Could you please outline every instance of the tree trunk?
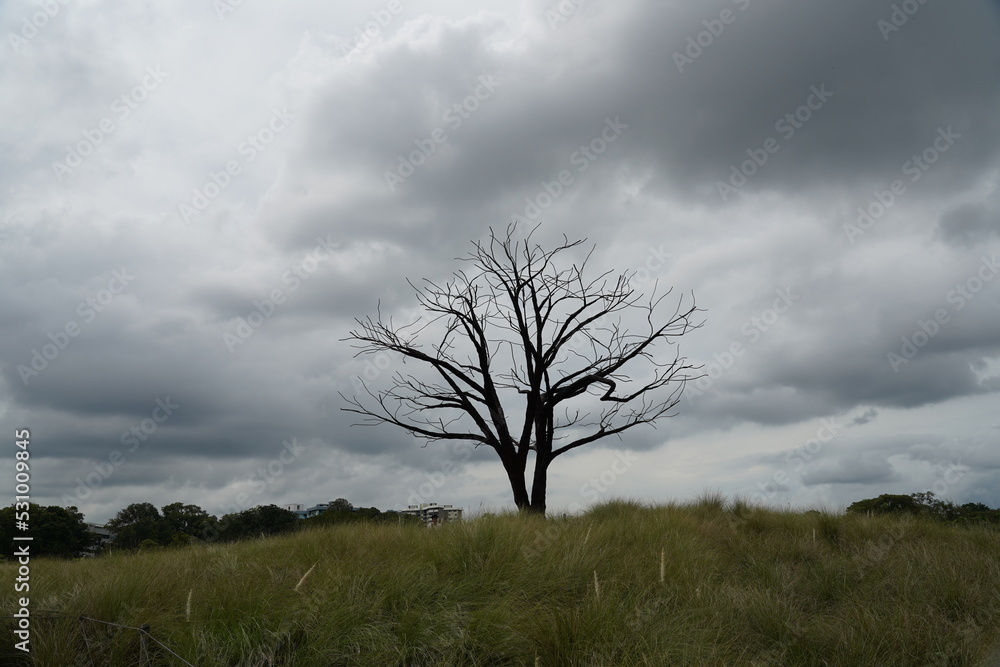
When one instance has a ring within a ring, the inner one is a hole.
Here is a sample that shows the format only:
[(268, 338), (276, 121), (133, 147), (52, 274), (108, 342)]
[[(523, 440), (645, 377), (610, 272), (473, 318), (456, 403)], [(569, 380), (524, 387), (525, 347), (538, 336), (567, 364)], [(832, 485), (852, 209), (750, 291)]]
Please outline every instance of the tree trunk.
[(549, 465), (550, 461), (547, 456), (543, 455), (536, 455), (534, 472), (531, 493), (531, 500), (530, 507), (526, 508), (529, 512), (544, 515), (546, 510), (547, 469)]
[(547, 470), (552, 460), (552, 417), (551, 410), (543, 409), (536, 412), (534, 424), (535, 438), (535, 464), (531, 492), (531, 501), (529, 511), (545, 516), (546, 506)]
[(524, 511), (528, 509), (531, 504), (524, 477), (524, 468), (523, 464), (516, 455), (509, 457), (502, 457), (502, 462), (507, 473), (513, 494), (515, 504), (519, 510)]

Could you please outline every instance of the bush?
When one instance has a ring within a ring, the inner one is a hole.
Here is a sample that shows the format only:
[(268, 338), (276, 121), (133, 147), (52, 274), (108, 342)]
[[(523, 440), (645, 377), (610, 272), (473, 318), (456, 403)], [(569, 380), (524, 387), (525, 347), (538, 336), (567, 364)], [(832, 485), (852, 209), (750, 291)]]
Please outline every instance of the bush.
[(84, 521), (84, 516), (73, 506), (66, 508), (55, 506), (44, 507), (33, 503), (28, 506), (28, 531), (16, 530), (16, 517), (24, 512), (23, 507), (18, 511), (15, 505), (0, 509), (0, 541), (6, 545), (3, 555), (5, 559), (15, 552), (13, 538), (16, 534), (33, 537), (31, 552), (32, 556), (44, 556), (70, 558), (82, 556), (93, 543), (94, 537), (89, 531)]
[(220, 540), (230, 541), (289, 532), (297, 529), (301, 520), (294, 512), (270, 504), (265, 506), (258, 506), (239, 513), (226, 515), (221, 520)]
[(861, 500), (851, 504), (846, 510), (848, 514), (876, 514), (925, 516), (944, 521), (964, 523), (989, 524), (1000, 524), (1000, 510), (994, 510), (981, 503), (969, 503), (959, 506), (950, 501), (937, 499), (932, 491), (907, 495), (883, 494), (875, 498)]

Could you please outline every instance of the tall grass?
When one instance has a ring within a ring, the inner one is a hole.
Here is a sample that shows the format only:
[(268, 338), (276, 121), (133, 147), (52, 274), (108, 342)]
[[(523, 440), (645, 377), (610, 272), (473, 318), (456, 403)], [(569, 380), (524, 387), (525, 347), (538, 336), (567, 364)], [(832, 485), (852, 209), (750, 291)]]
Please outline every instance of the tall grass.
[[(37, 665), (74, 665), (89, 639), (96, 664), (139, 664), (135, 631), (94, 628), (76, 620), (80, 615), (132, 626), (148, 624), (152, 635), (196, 665), (446, 665), (450, 666), (537, 665), (983, 665), (1000, 645), (1000, 531), (944, 525), (925, 520), (772, 511), (711, 495), (688, 505), (651, 506), (629, 501), (606, 503), (579, 517), (553, 519), (502, 513), (435, 528), (358, 524), (328, 527), (254, 542), (156, 551), (71, 562), (40, 559), (32, 563), (32, 611), (53, 610), (67, 615), (66, 621), (35, 620), (32, 653)], [(161, 650), (154, 664), (180, 665)], [(13, 592), (3, 600), (8, 613), (15, 611)], [(14, 569), (3, 565), (9, 582)]]

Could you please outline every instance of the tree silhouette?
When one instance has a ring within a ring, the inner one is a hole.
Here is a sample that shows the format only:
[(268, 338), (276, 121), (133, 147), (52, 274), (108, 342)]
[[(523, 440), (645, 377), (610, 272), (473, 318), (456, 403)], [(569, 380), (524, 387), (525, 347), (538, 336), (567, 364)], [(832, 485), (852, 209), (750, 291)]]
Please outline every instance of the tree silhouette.
[(162, 507), (162, 516), (169, 526), (171, 533), (171, 542), (184, 543), (191, 541), (182, 537), (197, 538), (210, 534), (216, 527), (217, 519), (198, 506), (179, 502), (175, 502)]
[(23, 543), (14, 541), (15, 536), (30, 536), (33, 540), (30, 550), (32, 556), (70, 558), (82, 556), (94, 542), (94, 537), (89, 531), (83, 516), (74, 505), (67, 508), (56, 506), (41, 506), (30, 502), (28, 509), (30, 529), (26, 532), (16, 529), (16, 518), (24, 514), (24, 506), (19, 511), (15, 505), (0, 509), (0, 542), (6, 546), (5, 557), (11, 558), (15, 548)]
[(220, 539), (227, 541), (233, 541), (267, 535), (289, 532), (298, 528), (300, 519), (295, 513), (271, 504), (251, 508), (238, 513), (224, 515), (220, 521)]
[[(531, 241), (537, 226), (522, 241), (515, 240), (516, 224), (499, 235), (491, 228), (488, 240), (473, 242), (474, 250), (464, 260), (472, 265), (441, 286), (426, 279), (421, 287), (410, 283), (427, 317), (399, 327), (381, 315), (359, 319), (348, 337), (360, 355), (393, 352), (420, 365), (423, 375), (393, 373), (391, 388), (376, 392), (364, 386), (368, 398), (344, 397), (350, 406), (342, 409), (364, 415), (363, 424), (389, 423), (428, 441), (463, 440), (494, 449), (506, 471), (517, 507), (523, 511), (545, 513), (548, 468), (556, 457), (580, 447), (672, 415), (693, 367), (675, 350), (667, 361), (653, 355), (658, 342), (674, 348), (677, 338), (702, 325), (691, 320), (699, 309), (681, 297), (668, 317), (656, 319), (658, 307), (669, 292), (646, 299), (630, 285), (631, 274), (607, 272), (590, 279), (584, 276), (593, 248), (580, 263), (562, 262), (563, 256), (586, 240), (568, 240), (548, 250)], [(627, 331), (621, 320), (630, 313), (643, 323), (640, 333)], [(535, 464), (529, 493), (526, 477), (531, 453)]]
[(106, 527), (111, 530), (114, 536), (109, 545), (114, 548), (129, 549), (138, 548), (142, 542), (150, 540), (160, 545), (164, 545), (168, 543), (171, 533), (169, 524), (164, 519), (157, 508), (149, 502), (131, 504), (117, 513), (115, 517), (107, 522)]
[(343, 498), (339, 498), (331, 502), (329, 506), (328, 511), (350, 511), (353, 509), (353, 505), (347, 500)]

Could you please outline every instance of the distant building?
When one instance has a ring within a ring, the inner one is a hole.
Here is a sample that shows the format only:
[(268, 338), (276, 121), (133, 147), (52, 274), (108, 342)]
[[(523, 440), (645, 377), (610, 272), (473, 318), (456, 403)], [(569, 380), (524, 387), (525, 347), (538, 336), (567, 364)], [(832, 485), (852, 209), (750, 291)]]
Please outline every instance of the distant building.
[[(404, 514), (418, 517), (428, 525), (433, 525), (462, 520), (463, 509), (454, 507), (450, 505), (441, 505), (434, 503), (422, 503), (418, 505), (409, 505), (407, 509), (401, 510), (387, 510), (383, 515)], [(304, 519), (318, 516), (328, 511), (337, 501), (326, 503), (318, 503), (308, 508), (303, 504), (286, 504), (281, 507), (296, 514), (300, 519)], [(361, 511), (365, 512), (374, 511), (376, 516), (380, 513), (374, 508), (366, 508), (350, 507), (351, 512)]]
[(455, 508), (451, 505), (442, 505), (434, 503), (421, 503), (418, 505), (408, 505), (407, 509), (401, 510), (402, 513), (418, 517), (425, 522), (428, 526), (462, 520), (463, 509), (459, 508)]
[(317, 516), (325, 512), (329, 509), (331, 503), (319, 503), (306, 509), (304, 518), (312, 517)]
[[(283, 505), (284, 509), (294, 512), (299, 518), (304, 519), (320, 515), (327, 511), (333, 504), (333, 502), (328, 503), (319, 503), (307, 508), (302, 504), (289, 504)], [(351, 511), (357, 511), (358, 508), (351, 507)]]
[(302, 504), (285, 504), (283, 508), (294, 513), (301, 519), (305, 519), (308, 515), (304, 505)]
[(91, 546), (85, 550), (84, 555), (89, 557), (94, 556), (103, 549), (106, 544), (113, 539), (114, 533), (105, 526), (94, 523), (86, 522), (86, 526), (89, 533), (93, 535), (95, 539)]

